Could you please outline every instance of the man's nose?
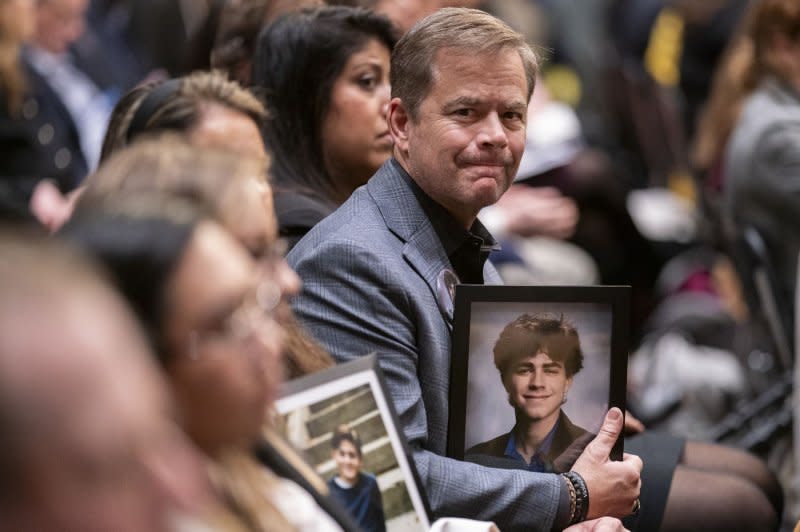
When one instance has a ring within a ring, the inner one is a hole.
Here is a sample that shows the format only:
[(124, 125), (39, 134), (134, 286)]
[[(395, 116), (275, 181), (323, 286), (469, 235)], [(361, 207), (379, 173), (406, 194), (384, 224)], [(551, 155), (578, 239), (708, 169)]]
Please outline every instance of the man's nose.
[(479, 145), (483, 147), (487, 147), (502, 148), (506, 147), (508, 143), (508, 139), (505, 127), (500, 117), (495, 111), (487, 115), (481, 122), (477, 140)]
[(529, 388), (537, 388), (543, 386), (543, 380), (541, 372), (532, 372), (529, 381)]

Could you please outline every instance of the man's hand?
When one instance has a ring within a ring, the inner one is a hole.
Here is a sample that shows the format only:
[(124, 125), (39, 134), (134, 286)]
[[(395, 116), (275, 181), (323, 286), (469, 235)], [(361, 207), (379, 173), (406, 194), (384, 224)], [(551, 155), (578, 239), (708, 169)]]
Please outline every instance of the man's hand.
[(601, 518), (585, 521), (584, 521), (568, 527), (563, 530), (563, 532), (629, 532), (623, 525), (621, 521), (615, 518), (609, 517), (603, 517)]
[(514, 185), (501, 198), (495, 206), (502, 214), (508, 233), (523, 237), (538, 236), (546, 236), (558, 239), (564, 239), (570, 237), (574, 232), (579, 218), (578, 209), (574, 201), (560, 193), (557, 189), (550, 187), (532, 187), (525, 185)]
[(612, 408), (608, 413), (598, 434), (579, 457), (572, 469), (583, 477), (589, 491), (589, 508), (587, 518), (591, 519), (604, 516), (623, 517), (631, 513), (639, 496), (641, 485), (640, 475), (643, 465), (641, 459), (637, 456), (625, 453), (622, 461), (610, 461), (609, 456), (612, 448), (623, 429), (623, 414), (618, 408)]

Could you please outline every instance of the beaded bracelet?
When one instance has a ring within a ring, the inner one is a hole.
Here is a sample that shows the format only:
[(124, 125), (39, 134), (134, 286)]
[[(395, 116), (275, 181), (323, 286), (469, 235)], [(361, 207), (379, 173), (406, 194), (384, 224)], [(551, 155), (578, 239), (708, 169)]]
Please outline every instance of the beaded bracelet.
[(575, 516), (576, 510), (576, 500), (577, 496), (575, 488), (570, 479), (562, 475), (563, 478), (567, 486), (569, 492), (570, 502), (569, 517), (567, 523), (572, 524)]
[(588, 489), (582, 476), (572, 470), (562, 474), (569, 482), (571, 486), (570, 492), (571, 500), (573, 489), (575, 493), (575, 510), (571, 514), (569, 523), (573, 524), (584, 521), (587, 517), (589, 506), (589, 496)]

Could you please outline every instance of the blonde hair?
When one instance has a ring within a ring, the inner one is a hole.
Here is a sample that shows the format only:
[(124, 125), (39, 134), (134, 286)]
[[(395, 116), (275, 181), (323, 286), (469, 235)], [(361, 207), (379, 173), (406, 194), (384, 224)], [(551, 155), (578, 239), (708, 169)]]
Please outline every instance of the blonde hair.
[(173, 133), (164, 133), (141, 139), (115, 154), (93, 174), (86, 178), (84, 189), (75, 210), (79, 210), (90, 204), (103, 201), (110, 196), (152, 193), (163, 193), (197, 202), (220, 218), (224, 218), (223, 213), (236, 209), (236, 201), (244, 180), (253, 179), (266, 184), (266, 166), (263, 160), (244, 156), (225, 150), (206, 147), (200, 149), (180, 135)]
[(436, 54), (444, 47), (471, 54), (491, 53), (510, 48), (518, 52), (525, 71), (529, 100), (533, 92), (539, 68), (537, 55), (520, 34), (499, 19), (480, 10), (463, 8), (443, 8), (420, 21), (398, 41), (392, 53), (390, 73), (392, 97), (399, 97), (412, 119), (416, 120), (420, 104), (429, 92), (433, 82)]
[(20, 111), (27, 84), (19, 59), (22, 43), (20, 37), (11, 29), (19, 21), (13, 20), (6, 8), (10, 0), (0, 0), (0, 91), (5, 97), (9, 114), (14, 115)]
[[(199, 122), (207, 106), (215, 104), (249, 116), (260, 129), (266, 114), (264, 106), (253, 94), (238, 83), (230, 80), (220, 71), (198, 71), (184, 77), (158, 84), (154, 83), (132, 89), (129, 93), (122, 97), (114, 109), (102, 148), (101, 160), (105, 160), (115, 151), (125, 146), (142, 133), (173, 131), (181, 133), (189, 133)], [(132, 132), (132, 126), (136, 122), (138, 129)], [(149, 98), (157, 98), (158, 101), (148, 102)], [(155, 107), (146, 110), (150, 103)], [(143, 111), (147, 116), (138, 117)], [(158, 91), (168, 89), (164, 94)]]

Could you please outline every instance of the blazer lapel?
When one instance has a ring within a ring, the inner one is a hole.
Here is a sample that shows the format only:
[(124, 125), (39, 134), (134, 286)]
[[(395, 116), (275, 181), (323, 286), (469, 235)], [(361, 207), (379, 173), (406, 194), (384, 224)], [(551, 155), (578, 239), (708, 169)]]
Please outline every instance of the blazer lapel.
[(424, 280), (434, 299), (439, 302), (438, 307), (448, 327), (452, 330), (452, 306), (439, 303), (441, 290), (437, 290), (437, 281), (444, 270), (452, 268), (444, 249), (430, 222), (421, 207), (402, 169), (394, 159), (389, 159), (367, 184), (370, 195), (376, 203), (387, 226), (403, 243), (403, 256), (418, 275)]

